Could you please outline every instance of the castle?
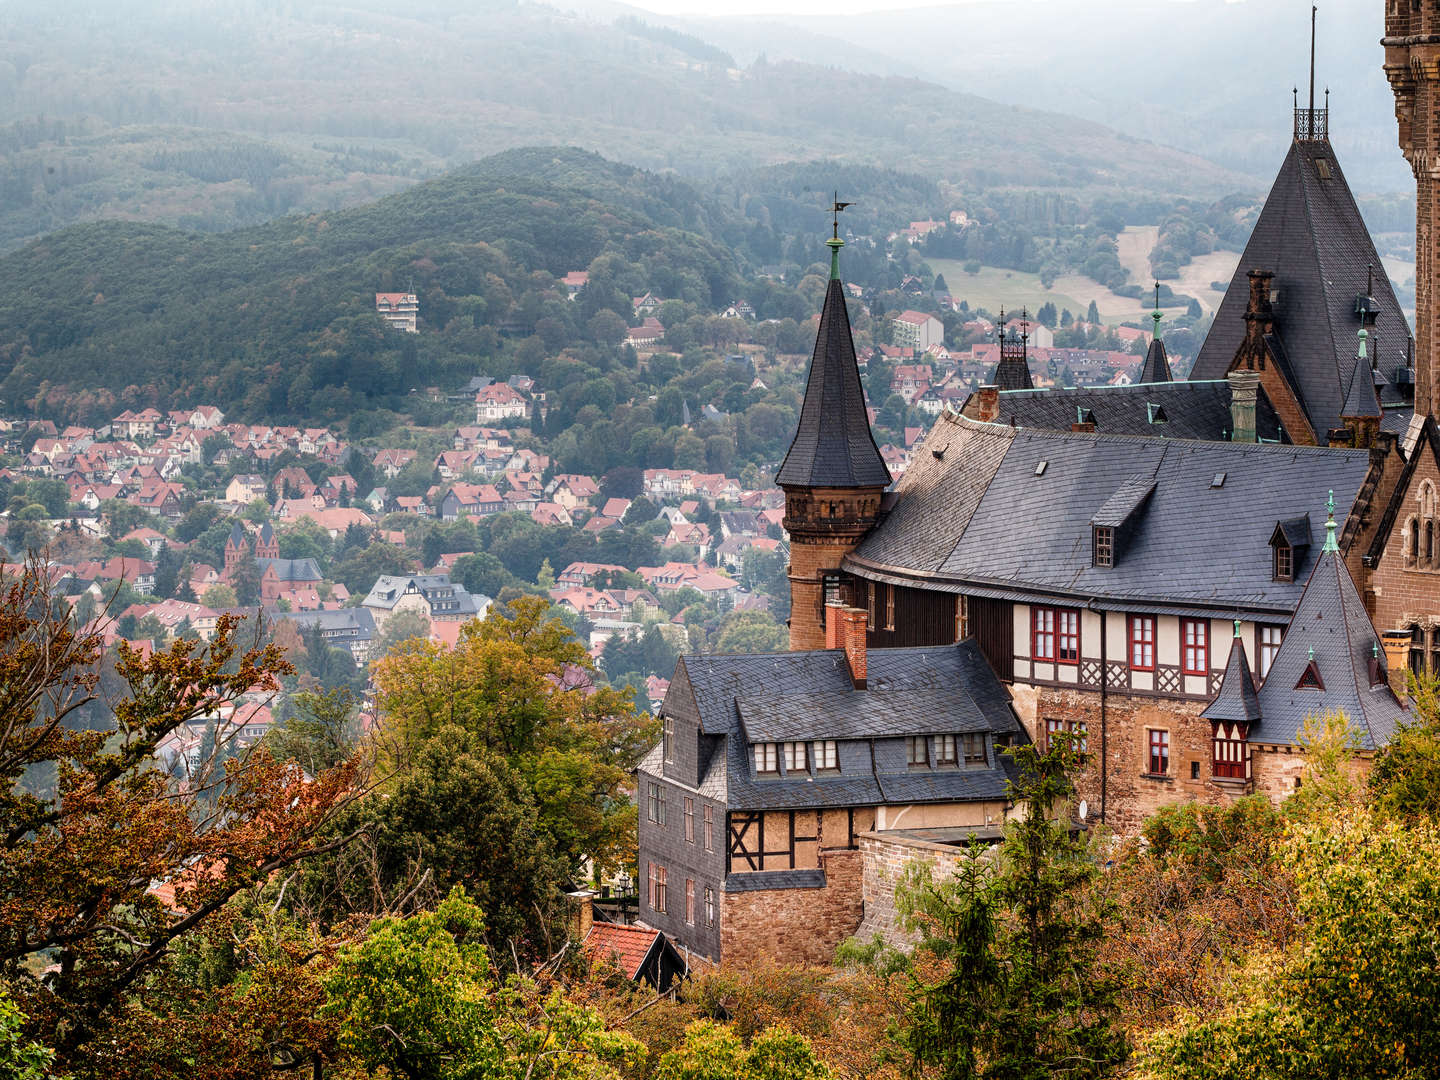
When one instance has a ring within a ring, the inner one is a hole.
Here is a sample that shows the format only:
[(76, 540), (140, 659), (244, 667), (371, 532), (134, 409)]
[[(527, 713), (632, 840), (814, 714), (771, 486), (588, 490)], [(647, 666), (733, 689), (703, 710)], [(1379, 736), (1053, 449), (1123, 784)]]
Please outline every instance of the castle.
[(1328, 139), (1328, 110), (1296, 107), (1292, 143), (1188, 382), (1174, 382), (1158, 336), (1138, 385), (1067, 392), (1030, 389), (1023, 342), (1006, 341), (992, 385), (938, 419), (894, 488), (869, 427), (840, 276), (838, 234), (797, 433), (778, 474), (791, 542), (790, 653), (762, 656), (683, 656), (661, 710), (664, 738), (638, 767), (641, 918), (696, 955), (731, 963), (762, 958), (825, 963), (849, 933), (892, 930), (896, 865), (916, 851), (943, 861), (960, 845), (996, 836), (1006, 817), (1007, 743), (1072, 735), (1084, 755), (1078, 787), (1092, 821), (1129, 833), (1155, 808), (1182, 799), (1221, 804), (1253, 792), (1281, 799), (1302, 782), (1301, 732), (1308, 718), (1339, 710), (1349, 717), (1362, 760), (1382, 747), (1407, 715), (1406, 672), (1440, 674), (1440, 552), (1436, 545), (1440, 434), (1434, 419), (1433, 170), (1440, 54), (1424, 15), (1391, 0), (1384, 45), (1405, 147), (1420, 183), (1417, 336), (1413, 341)]

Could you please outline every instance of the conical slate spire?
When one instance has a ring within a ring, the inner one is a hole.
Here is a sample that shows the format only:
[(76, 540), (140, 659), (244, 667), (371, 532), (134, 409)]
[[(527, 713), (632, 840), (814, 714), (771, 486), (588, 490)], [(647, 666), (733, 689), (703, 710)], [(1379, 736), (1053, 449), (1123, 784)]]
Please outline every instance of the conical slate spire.
[(1160, 331), (1162, 315), (1159, 305), (1159, 284), (1157, 280), (1155, 287), (1155, 308), (1152, 314), (1153, 328), (1152, 338), (1140, 374), (1139, 383), (1156, 383), (1172, 381), (1172, 375), (1168, 363), (1168, 358)]
[(1220, 689), (1214, 700), (1202, 713), (1202, 717), (1213, 722), (1254, 724), (1260, 721), (1261, 715), (1258, 699), (1243, 641), (1238, 632), (1233, 639), (1231, 652)]
[(1383, 415), (1376, 396), (1374, 379), (1367, 355), (1366, 345), (1367, 331), (1363, 326), (1359, 331), (1359, 346), (1352, 370), (1344, 403), (1340, 414), (1342, 418), (1375, 418)]
[(1263, 719), (1256, 737), (1267, 743), (1294, 745), (1308, 715), (1321, 716), (1334, 709), (1348, 716), (1361, 748), (1375, 750), (1386, 743), (1407, 711), (1389, 688), (1383, 669), (1377, 664), (1378, 637), (1336, 542), (1337, 525), (1331, 512), (1326, 525), (1327, 539), (1257, 698)]
[[(892, 479), (871, 433), (863, 388), (861, 384), (843, 288), (836, 265), (827, 287), (797, 432), (775, 479), (778, 485), (805, 487), (886, 487)], [(829, 243), (836, 256), (842, 242), (836, 239)]]

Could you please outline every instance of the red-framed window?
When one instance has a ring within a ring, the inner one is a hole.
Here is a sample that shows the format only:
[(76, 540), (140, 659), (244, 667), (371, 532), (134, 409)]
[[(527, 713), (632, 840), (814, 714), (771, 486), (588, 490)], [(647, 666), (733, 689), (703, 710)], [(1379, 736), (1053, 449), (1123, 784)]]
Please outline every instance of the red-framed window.
[(667, 909), (667, 869), (663, 866), (655, 867), (656, 880), (655, 891), (656, 895), (654, 909), (660, 913), (665, 913)]
[(1055, 609), (1035, 606), (1031, 608), (1032, 623), (1031, 634), (1031, 655), (1034, 660), (1044, 660), (1053, 661), (1055, 657)]
[(1035, 606), (1031, 608), (1032, 620), (1032, 648), (1031, 655), (1033, 659), (1068, 664), (1079, 664), (1079, 612), (1073, 609)]
[(1160, 729), (1148, 729), (1149, 766), (1148, 772), (1155, 775), (1163, 775), (1168, 773), (1170, 741), (1169, 731)]
[(1129, 615), (1128, 620), (1128, 651), (1129, 667), (1134, 670), (1153, 671), (1155, 667), (1155, 639), (1156, 621), (1153, 615)]
[(1187, 675), (1207, 675), (1209, 670), (1209, 621), (1205, 619), (1181, 619), (1182, 672)]

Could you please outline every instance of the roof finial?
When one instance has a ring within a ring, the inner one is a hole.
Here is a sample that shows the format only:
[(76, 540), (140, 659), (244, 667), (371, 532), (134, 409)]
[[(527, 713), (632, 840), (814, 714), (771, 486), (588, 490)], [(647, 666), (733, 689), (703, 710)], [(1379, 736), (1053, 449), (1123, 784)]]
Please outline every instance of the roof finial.
[(1235, 618), (1234, 623), (1234, 638), (1239, 639), (1241, 636), (1241, 620)]
[(1314, 90), (1315, 70), (1316, 15), (1318, 11), (1318, 6), (1312, 4), (1312, 27), (1310, 61), (1309, 104), (1309, 110), (1312, 118), (1315, 110), (1315, 94)]
[(1308, 654), (1308, 660), (1313, 663), (1315, 657), (1313, 645), (1309, 647)]
[(1162, 318), (1162, 314), (1160, 308), (1160, 284), (1157, 279), (1154, 284), (1155, 298), (1155, 304), (1152, 316), (1154, 327), (1152, 336), (1154, 340), (1161, 340), (1160, 326)]
[(1323, 552), (1338, 552), (1338, 545), (1336, 539), (1337, 526), (1334, 515), (1334, 498), (1332, 489), (1329, 493), (1327, 504), (1326, 538), (1324, 542)]
[(838, 255), (840, 248), (844, 246), (844, 242), (838, 237), (838, 214), (852, 204), (851, 202), (843, 202), (838, 199), (838, 190), (835, 190), (831, 209), (832, 215), (832, 237), (825, 242), (831, 249), (831, 264), (830, 279), (839, 280), (838, 263)]
[(1367, 345), (1368, 331), (1362, 325), (1358, 332), (1358, 344), (1357, 359), (1364, 360), (1367, 358)]

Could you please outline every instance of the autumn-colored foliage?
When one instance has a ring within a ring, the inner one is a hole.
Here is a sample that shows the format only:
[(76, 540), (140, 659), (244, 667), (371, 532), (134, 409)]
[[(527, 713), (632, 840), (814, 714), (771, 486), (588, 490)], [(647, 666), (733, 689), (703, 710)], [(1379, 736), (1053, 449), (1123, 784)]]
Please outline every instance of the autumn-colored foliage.
[(168, 735), (205, 719), (246, 693), (273, 691), (289, 666), (273, 646), (243, 648), (239, 619), (222, 616), (211, 643), (179, 639), (167, 650), (147, 654), (120, 643), (115, 666), (126, 690), (108, 705), (114, 720), (100, 729), (79, 729), (73, 722), (97, 695), (101, 640), (93, 629), (75, 626), (51, 597), (47, 567), (35, 561), (0, 586), (0, 876), (5, 883), (0, 910), (0, 964), (30, 1022), (64, 1057), (96, 1036), (124, 1003), (124, 996), (159, 966), (177, 939), (200, 926), (238, 893), (266, 882), (273, 874), (345, 838), (324, 835), (330, 816), (357, 790), (357, 767), (350, 761), (311, 779), (260, 750), (218, 772), (202, 767), (182, 786), (155, 765), (156, 749)]

